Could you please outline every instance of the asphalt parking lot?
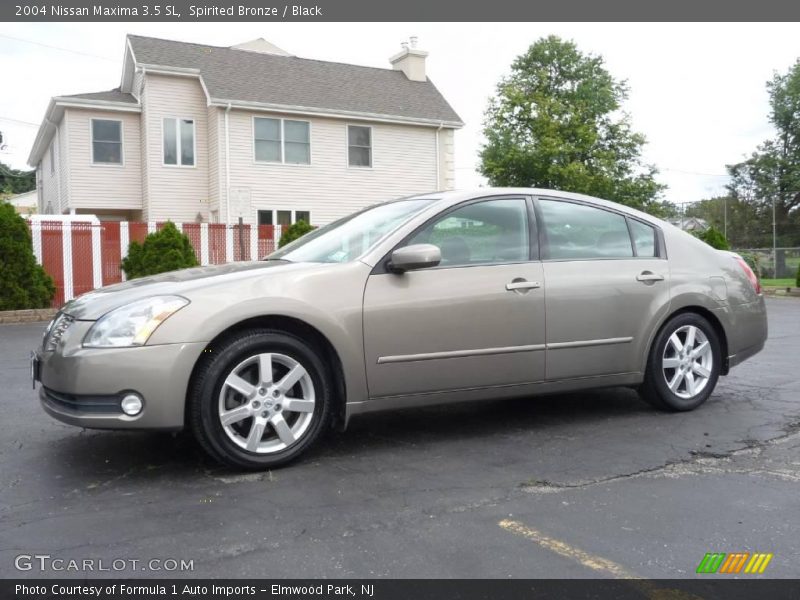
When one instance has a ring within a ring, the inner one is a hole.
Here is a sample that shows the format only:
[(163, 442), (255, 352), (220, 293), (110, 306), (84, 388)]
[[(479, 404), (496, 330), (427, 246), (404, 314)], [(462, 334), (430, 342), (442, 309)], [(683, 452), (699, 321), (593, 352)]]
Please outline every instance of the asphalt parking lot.
[[(13, 564), (19, 554), (45, 554), (66, 559), (192, 559), (194, 577), (465, 577), (472, 578), (691, 577), (706, 552), (767, 552), (775, 554), (763, 577), (798, 577), (800, 565), (800, 299), (768, 299), (770, 338), (764, 351), (723, 378), (708, 403), (691, 414), (665, 414), (654, 411), (626, 388), (550, 397), (480, 403), (361, 417), (344, 433), (334, 433), (306, 459), (290, 467), (263, 474), (241, 474), (216, 466), (187, 435), (85, 431), (58, 423), (44, 414), (30, 385), (27, 352), (39, 342), (43, 324), (0, 326), (0, 401), (4, 412), (0, 432), (0, 577), (79, 575), (49, 570), (18, 572)], [(123, 575), (149, 577), (177, 574), (127, 567)], [(121, 573), (98, 572), (81, 575), (117, 576)]]

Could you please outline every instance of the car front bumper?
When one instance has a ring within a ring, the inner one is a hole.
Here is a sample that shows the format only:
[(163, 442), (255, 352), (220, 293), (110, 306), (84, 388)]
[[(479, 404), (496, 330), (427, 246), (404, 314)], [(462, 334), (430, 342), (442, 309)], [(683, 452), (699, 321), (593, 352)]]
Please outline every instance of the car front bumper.
[[(39, 392), (40, 401), (45, 411), (58, 420), (81, 427), (103, 429), (139, 429), (178, 430), (183, 428), (187, 385), (196, 362), (206, 347), (205, 342), (154, 345), (129, 348), (82, 348), (80, 343), (91, 322), (76, 321), (55, 351), (45, 352), (38, 350), (36, 374), (41, 384)], [(143, 408), (136, 416), (128, 416), (123, 412), (120, 403), (123, 397), (132, 392), (143, 398)]]

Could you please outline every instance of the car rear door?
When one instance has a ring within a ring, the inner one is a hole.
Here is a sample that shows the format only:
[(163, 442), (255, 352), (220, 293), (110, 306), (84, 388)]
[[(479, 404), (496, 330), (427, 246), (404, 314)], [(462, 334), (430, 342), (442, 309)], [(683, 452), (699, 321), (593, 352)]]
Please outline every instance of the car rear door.
[(489, 199), (465, 203), (435, 217), (401, 244), (432, 243), (440, 247), (443, 261), (436, 267), (406, 272), (400, 275), (387, 272), (380, 263), (367, 282), (364, 298), (364, 335), (366, 368), (370, 397), (379, 398), (530, 383), (543, 381), (545, 361), (545, 312), (542, 265), (538, 258), (531, 199), (520, 196)]
[(546, 379), (551, 381), (582, 377), (641, 372), (651, 333), (669, 306), (669, 271), (662, 235), (654, 225), (613, 210), (575, 201), (552, 198), (537, 198), (536, 204), (546, 289), (547, 349)]

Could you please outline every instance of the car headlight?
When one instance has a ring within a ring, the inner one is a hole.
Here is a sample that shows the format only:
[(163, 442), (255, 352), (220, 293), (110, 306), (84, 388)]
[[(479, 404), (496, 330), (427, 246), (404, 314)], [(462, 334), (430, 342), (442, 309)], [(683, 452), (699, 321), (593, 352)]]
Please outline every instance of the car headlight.
[(180, 309), (189, 304), (189, 300), (179, 296), (155, 296), (133, 302), (111, 311), (99, 319), (89, 330), (83, 340), (83, 347), (120, 347), (143, 346), (160, 324)]

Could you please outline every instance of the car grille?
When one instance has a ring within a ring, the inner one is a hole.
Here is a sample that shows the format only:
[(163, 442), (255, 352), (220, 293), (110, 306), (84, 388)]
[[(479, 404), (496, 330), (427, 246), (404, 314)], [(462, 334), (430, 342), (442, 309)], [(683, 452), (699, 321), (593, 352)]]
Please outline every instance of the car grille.
[(119, 395), (76, 395), (57, 392), (46, 387), (43, 387), (44, 394), (47, 400), (52, 404), (61, 408), (67, 409), (76, 413), (89, 414), (122, 414)]
[(59, 313), (48, 328), (47, 328), (43, 342), (43, 350), (47, 352), (55, 351), (59, 342), (66, 331), (72, 324), (75, 319), (71, 316), (64, 313)]

